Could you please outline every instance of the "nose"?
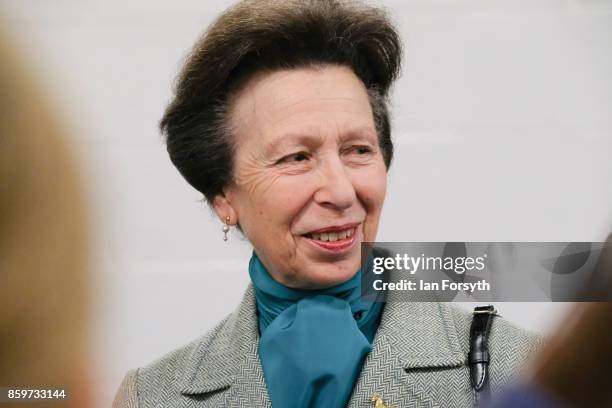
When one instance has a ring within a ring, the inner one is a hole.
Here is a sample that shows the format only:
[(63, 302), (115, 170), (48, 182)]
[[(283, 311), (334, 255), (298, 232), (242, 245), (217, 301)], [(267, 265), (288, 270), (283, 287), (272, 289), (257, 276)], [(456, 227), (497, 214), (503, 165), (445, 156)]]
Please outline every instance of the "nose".
[(314, 200), (320, 205), (338, 211), (342, 211), (351, 207), (356, 200), (356, 192), (352, 182), (347, 173), (347, 170), (339, 157), (325, 161), (321, 166), (320, 173), (321, 180), (320, 185), (314, 195)]

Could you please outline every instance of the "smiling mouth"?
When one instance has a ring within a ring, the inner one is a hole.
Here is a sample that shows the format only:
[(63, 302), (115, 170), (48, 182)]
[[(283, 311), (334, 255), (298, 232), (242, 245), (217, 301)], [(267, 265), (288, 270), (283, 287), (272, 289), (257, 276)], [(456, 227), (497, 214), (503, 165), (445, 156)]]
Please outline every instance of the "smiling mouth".
[(356, 226), (342, 230), (336, 231), (332, 231), (316, 233), (316, 232), (305, 234), (304, 236), (312, 240), (320, 241), (325, 242), (335, 242), (341, 240), (345, 240), (352, 237), (355, 233)]
[(357, 226), (351, 227), (340, 230), (324, 232), (316, 232), (305, 234), (304, 237), (308, 239), (308, 241), (320, 249), (337, 253), (346, 251), (354, 245), (356, 241), (356, 234)]

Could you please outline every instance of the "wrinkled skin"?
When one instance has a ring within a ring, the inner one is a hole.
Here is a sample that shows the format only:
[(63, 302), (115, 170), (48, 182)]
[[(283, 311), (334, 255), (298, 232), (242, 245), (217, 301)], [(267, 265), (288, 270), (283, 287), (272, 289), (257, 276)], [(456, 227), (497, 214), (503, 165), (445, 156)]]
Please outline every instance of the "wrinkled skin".
[[(231, 99), (230, 120), (235, 146), (233, 181), (213, 201), (214, 210), (223, 221), (229, 216), (231, 224), (239, 224), (261, 260), (275, 280), (289, 287), (307, 289), (324, 288), (350, 279), (358, 270), (360, 263), (360, 242), (375, 240), (386, 191), (387, 173), (379, 145), (367, 92), (363, 84), (348, 67), (328, 65), (317, 68), (306, 68), (260, 73), (251, 78)], [(322, 250), (303, 235), (323, 228), (357, 222), (355, 245), (340, 253)]]

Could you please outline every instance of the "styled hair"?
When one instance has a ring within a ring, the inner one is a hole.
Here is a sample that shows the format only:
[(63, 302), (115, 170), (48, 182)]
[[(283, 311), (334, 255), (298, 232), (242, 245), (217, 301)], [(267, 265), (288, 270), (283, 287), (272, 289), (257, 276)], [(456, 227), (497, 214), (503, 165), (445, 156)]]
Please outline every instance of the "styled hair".
[(228, 124), (229, 101), (232, 94), (254, 74), (263, 71), (287, 70), (306, 67), (319, 67), (329, 64), (349, 66), (367, 89), (385, 165), (389, 168), (393, 155), (388, 108), (388, 95), (390, 87), (399, 74), (401, 61), (401, 43), (398, 33), (383, 10), (354, 2), (335, 0), (247, 0), (230, 7), (211, 25), (194, 47), (177, 79), (174, 97), (160, 122), (160, 128), (166, 139), (168, 153), (173, 163), (188, 182), (205, 196), (209, 203), (232, 180), (234, 147)]

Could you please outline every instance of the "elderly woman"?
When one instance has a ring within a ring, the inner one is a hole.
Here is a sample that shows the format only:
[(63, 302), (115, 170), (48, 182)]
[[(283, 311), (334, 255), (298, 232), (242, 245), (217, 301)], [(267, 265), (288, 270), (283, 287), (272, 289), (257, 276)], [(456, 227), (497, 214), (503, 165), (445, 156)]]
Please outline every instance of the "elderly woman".
[[(230, 227), (237, 227), (255, 248), (247, 270), (252, 281), (236, 311), (195, 342), (127, 375), (116, 398), (115, 407), (336, 407), (397, 406), (472, 406), (474, 396), (468, 364), (470, 314), (436, 303), (368, 303), (360, 300), (360, 243), (375, 240), (386, 191), (387, 174), (393, 155), (387, 104), (388, 92), (400, 69), (401, 51), (399, 36), (383, 11), (363, 5), (332, 0), (241, 1), (218, 18), (195, 47), (178, 80), (176, 94), (161, 122), (170, 158), (187, 181), (202, 193), (223, 224), (223, 240)], [(517, 365), (527, 357), (533, 338), (497, 318), (490, 333), (491, 383), (493, 391), (509, 380)]]

